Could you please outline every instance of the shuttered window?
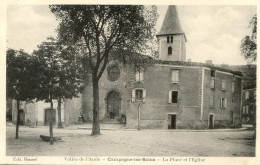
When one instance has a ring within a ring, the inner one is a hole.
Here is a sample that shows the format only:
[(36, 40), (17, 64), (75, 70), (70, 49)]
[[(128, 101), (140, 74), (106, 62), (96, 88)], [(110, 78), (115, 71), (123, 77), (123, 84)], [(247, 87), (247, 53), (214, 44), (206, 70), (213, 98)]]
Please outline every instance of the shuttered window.
[(178, 91), (169, 91), (169, 94), (168, 103), (178, 103)]
[(224, 80), (222, 80), (222, 90), (226, 90), (226, 81)]
[(220, 101), (220, 107), (223, 108), (227, 108), (227, 99), (225, 98), (221, 98)]
[(243, 114), (246, 114), (246, 108), (247, 107), (243, 106)]
[(213, 77), (211, 77), (210, 85), (211, 89), (214, 89), (215, 87), (215, 78)]
[(249, 106), (247, 104), (246, 109), (246, 114), (249, 114)]
[(146, 90), (142, 88), (135, 88), (137, 89), (133, 89), (132, 92), (132, 102), (139, 102), (137, 101), (141, 102), (145, 102), (146, 94)]
[(143, 82), (144, 78), (144, 72), (142, 71), (137, 71), (136, 74), (136, 82)]
[(172, 83), (178, 83), (179, 81), (179, 70), (172, 70)]
[(246, 91), (245, 94), (245, 99), (249, 99), (249, 91)]

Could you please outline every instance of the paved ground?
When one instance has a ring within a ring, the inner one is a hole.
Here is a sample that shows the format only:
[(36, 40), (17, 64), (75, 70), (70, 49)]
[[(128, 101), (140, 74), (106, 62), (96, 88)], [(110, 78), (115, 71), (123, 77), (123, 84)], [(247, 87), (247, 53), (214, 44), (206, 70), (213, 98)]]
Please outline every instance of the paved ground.
[(84, 127), (84, 125), (69, 127), (62, 129), (54, 129), (54, 136), (58, 136), (62, 137), (62, 141), (57, 142), (53, 145), (49, 145), (49, 143), (41, 140), (39, 135), (48, 135), (49, 127), (43, 127), (31, 128), (23, 126), (20, 127), (19, 136), (19, 140), (15, 139), (15, 126), (8, 123), (6, 128), (7, 142), (6, 152), (7, 156), (64, 156), (68, 155), (79, 156), (224, 156), (255, 156), (255, 142), (252, 138), (254, 132), (249, 130), (232, 130), (198, 131), (177, 130), (173, 131), (165, 130), (130, 130), (105, 128), (108, 126), (102, 126), (103, 130), (101, 130), (102, 135), (96, 136), (90, 136), (91, 130)]

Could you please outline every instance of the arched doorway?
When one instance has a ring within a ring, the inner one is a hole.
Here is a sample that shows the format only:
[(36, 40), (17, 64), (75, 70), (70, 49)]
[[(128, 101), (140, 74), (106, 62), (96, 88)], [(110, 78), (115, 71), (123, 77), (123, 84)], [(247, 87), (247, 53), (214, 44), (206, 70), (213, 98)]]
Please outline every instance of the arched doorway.
[(112, 119), (117, 116), (119, 115), (119, 113), (121, 105), (121, 99), (119, 93), (113, 90), (109, 92), (107, 96), (107, 113), (111, 119)]

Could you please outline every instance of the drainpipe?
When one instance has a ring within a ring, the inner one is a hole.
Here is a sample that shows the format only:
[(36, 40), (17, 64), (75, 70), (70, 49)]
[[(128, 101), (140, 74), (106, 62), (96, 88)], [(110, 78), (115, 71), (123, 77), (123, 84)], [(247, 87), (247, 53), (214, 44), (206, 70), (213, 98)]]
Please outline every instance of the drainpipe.
[(140, 108), (141, 104), (139, 102), (138, 107), (138, 130), (140, 130)]

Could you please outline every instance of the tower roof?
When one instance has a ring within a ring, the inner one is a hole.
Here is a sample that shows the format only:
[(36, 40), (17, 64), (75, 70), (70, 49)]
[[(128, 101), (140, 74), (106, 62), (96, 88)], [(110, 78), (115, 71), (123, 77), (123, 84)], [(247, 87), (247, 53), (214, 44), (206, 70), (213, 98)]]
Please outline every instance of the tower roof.
[(170, 5), (167, 10), (166, 15), (165, 15), (163, 23), (159, 32), (157, 35), (157, 36), (161, 35), (178, 34), (184, 34), (184, 33), (182, 29), (179, 18), (177, 11), (176, 6), (172, 5)]

